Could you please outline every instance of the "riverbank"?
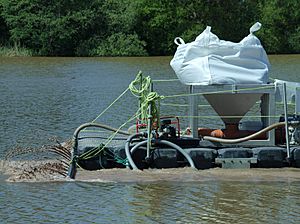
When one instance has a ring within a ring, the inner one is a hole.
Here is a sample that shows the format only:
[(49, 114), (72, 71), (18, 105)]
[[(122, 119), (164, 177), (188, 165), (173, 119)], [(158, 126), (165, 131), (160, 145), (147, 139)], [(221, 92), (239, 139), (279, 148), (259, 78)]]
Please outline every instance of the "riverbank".
[(25, 48), (19, 47), (13, 47), (1, 46), (0, 49), (0, 56), (12, 57), (21, 56), (33, 56), (33, 52), (30, 50)]
[[(47, 58), (52, 56), (43, 55), (40, 55), (35, 53), (31, 50), (26, 48), (20, 47), (0, 46), (0, 57), (40, 57)], [(74, 55), (70, 57), (74, 57), (76, 58), (85, 57), (101, 57), (105, 58), (118, 57), (124, 58), (135, 57), (140, 58), (144, 57), (148, 58), (153, 57), (172, 57), (173, 55), (154, 56), (146, 55), (141, 54), (140, 56), (132, 56), (129, 52), (129, 55), (127, 56), (120, 53), (120, 56), (117, 51), (116, 53), (115, 51), (113, 55), (111, 55), (107, 52), (103, 52), (96, 55)], [(269, 57), (284, 56), (288, 56), (293, 58), (296, 57), (298, 61), (298, 54), (290, 53), (292, 54), (268, 54)], [(269, 59), (272, 60), (272, 58)], [(64, 57), (63, 55), (62, 58)]]

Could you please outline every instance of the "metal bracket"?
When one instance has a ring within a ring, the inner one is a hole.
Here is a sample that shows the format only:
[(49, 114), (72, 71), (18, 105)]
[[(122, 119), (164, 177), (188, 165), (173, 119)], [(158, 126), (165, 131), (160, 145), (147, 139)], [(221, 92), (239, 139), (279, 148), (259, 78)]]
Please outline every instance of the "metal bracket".
[(238, 92), (237, 87), (234, 83), (232, 86), (232, 92), (233, 94), (237, 94)]
[(221, 164), (222, 166), (222, 168), (229, 169), (249, 169), (251, 164), (256, 164), (257, 162), (257, 158), (216, 158), (215, 161), (216, 164)]

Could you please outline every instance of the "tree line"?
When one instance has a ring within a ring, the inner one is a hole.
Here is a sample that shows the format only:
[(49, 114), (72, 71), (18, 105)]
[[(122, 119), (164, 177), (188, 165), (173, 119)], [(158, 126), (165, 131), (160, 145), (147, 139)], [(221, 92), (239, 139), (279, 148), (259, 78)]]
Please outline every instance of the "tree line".
[(24, 48), (32, 51), (33, 55), (50, 56), (133, 56), (156, 55), (171, 55), (176, 51), (176, 46), (173, 41), (175, 37), (180, 36), (187, 42), (193, 41), (209, 24), (213, 31), (221, 39), (238, 42), (249, 33), (249, 28), (257, 21), (261, 22), (263, 26), (256, 34), (260, 39), (268, 53), (300, 53), (300, 0), (291, 0), (287, 1), (277, 0), (156, 0), (0, 0), (0, 46), (9, 46), (13, 48)]

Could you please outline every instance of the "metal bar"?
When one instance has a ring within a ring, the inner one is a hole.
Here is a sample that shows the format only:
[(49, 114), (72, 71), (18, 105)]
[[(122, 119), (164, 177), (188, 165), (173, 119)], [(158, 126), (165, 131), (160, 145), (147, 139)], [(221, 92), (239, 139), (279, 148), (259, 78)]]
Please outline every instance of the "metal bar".
[[(215, 94), (217, 93), (222, 94), (226, 93), (230, 94), (235, 93), (243, 94), (252, 93), (273, 93), (274, 91), (274, 85), (272, 84), (266, 84), (262, 85), (258, 84), (248, 85), (240, 84), (232, 85), (227, 84), (223, 85), (219, 85), (205, 86), (193, 86), (194, 88), (193, 92), (196, 93), (211, 94)], [(234, 85), (234, 90), (233, 88)]]
[[(265, 94), (264, 93), (261, 99), (261, 114), (267, 117), (262, 117), (263, 128), (264, 127), (266, 127), (272, 125), (276, 123), (276, 112), (275, 93), (273, 88), (273, 93)], [(275, 145), (275, 130), (271, 130), (271, 131), (267, 133), (268, 138), (268, 142), (267, 145)]]
[(298, 87), (296, 87), (295, 100), (295, 114), (299, 114), (300, 112), (300, 88)]
[[(139, 92), (140, 92), (143, 86), (143, 75), (141, 72), (141, 77), (140, 81)], [(140, 97), (138, 103), (140, 104), (138, 105), (140, 110), (141, 108), (141, 99)], [(143, 120), (141, 118), (141, 116), (143, 115), (140, 114), (138, 118), (139, 121)], [(137, 131), (138, 133), (138, 130)]]
[[(148, 107), (148, 116), (147, 133), (147, 151), (146, 160), (150, 159), (150, 155), (151, 143), (151, 131), (152, 121), (152, 117), (151, 110), (152, 112), (152, 107), (151, 102)], [(153, 90), (153, 84), (151, 81), (150, 88), (150, 92), (154, 91)]]
[[(193, 138), (197, 138), (199, 137), (198, 132), (198, 103), (197, 98), (199, 96), (194, 95), (190, 95), (189, 98), (189, 114), (190, 118), (189, 121), (189, 125), (192, 131), (192, 134)], [(194, 92), (194, 87), (195, 86), (191, 85), (189, 87), (189, 94), (193, 94)]]
[(287, 105), (286, 88), (286, 83), (283, 83), (282, 87), (283, 89), (283, 98), (284, 110), (285, 124), (286, 140), (287, 157), (287, 160), (291, 159), (290, 158), (290, 141), (289, 137), (288, 122), (288, 118)]

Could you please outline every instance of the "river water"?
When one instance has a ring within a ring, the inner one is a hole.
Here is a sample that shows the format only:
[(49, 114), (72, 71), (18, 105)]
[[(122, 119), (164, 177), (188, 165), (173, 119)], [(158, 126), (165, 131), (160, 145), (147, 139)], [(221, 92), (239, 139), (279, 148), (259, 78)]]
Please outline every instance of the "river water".
[[(83, 172), (78, 181), (66, 181), (62, 180), (37, 182), (8, 182), (5, 174), (0, 175), (0, 223), (249, 223), (300, 223), (300, 175), (297, 169), (234, 171), (230, 170), (194, 171), (183, 169), (179, 170), (148, 171), (143, 173), (133, 173), (127, 170), (119, 171), (113, 170), (100, 173)], [(0, 58), (0, 125), (0, 159), (14, 147), (40, 147), (51, 142), (54, 137), (61, 141), (70, 139), (75, 129), (81, 124), (92, 120), (126, 89), (139, 70), (156, 80), (176, 78), (169, 65), (170, 57), (131, 58)], [(270, 77), (299, 82), (300, 55), (269, 56), (272, 66)], [(123, 98), (97, 121), (117, 127), (134, 114), (137, 104), (136, 99), (127, 92)], [(155, 82), (155, 88), (163, 95), (180, 94), (186, 92), (186, 87), (175, 82)], [(187, 104), (187, 97), (179, 97), (163, 103)], [(163, 115), (174, 114), (173, 107), (166, 105), (160, 109)], [(202, 124), (221, 125), (220, 120), (204, 120)], [(176, 113), (183, 115), (187, 113), (187, 107), (176, 108)], [(49, 154), (37, 159), (31, 154), (32, 164), (41, 159), (48, 159)], [(187, 121), (183, 119), (182, 126), (186, 125)], [(6, 167), (1, 167), (2, 174)]]

